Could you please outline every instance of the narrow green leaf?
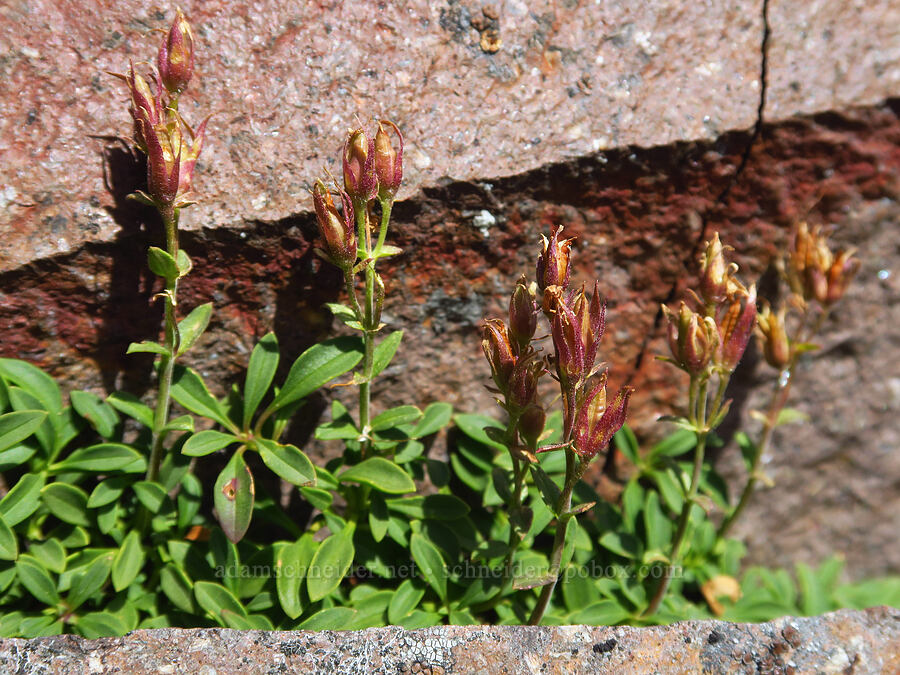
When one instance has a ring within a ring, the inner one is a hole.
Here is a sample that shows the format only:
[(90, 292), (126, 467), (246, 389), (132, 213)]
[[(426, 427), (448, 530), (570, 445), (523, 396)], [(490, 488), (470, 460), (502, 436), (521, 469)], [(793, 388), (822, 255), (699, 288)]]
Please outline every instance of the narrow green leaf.
[(640, 452), (638, 443), (635, 435), (628, 425), (624, 425), (614, 436), (614, 442), (616, 447), (632, 464), (637, 465), (640, 463)]
[(16, 571), (19, 581), (34, 598), (45, 605), (54, 606), (60, 603), (60, 599), (56, 585), (45, 568), (34, 558), (22, 556), (15, 563)]
[(415, 491), (415, 485), (409, 474), (400, 467), (386, 459), (379, 457), (371, 457), (347, 469), (338, 476), (339, 482), (351, 482), (369, 485), (383, 492), (390, 494), (401, 494)]
[(31, 436), (41, 425), (47, 417), (47, 412), (36, 410), (32, 411), (24, 411), (12, 412), (0, 415), (0, 451), (5, 451)]
[(66, 605), (73, 610), (79, 607), (101, 589), (108, 579), (112, 565), (113, 554), (111, 552), (99, 556), (82, 572), (73, 578), (71, 589), (66, 598)]
[(412, 432), (411, 437), (416, 439), (425, 437), (435, 433), (449, 424), (453, 413), (453, 408), (451, 404), (443, 402), (436, 402), (428, 405), (425, 409), (421, 418)]
[(103, 473), (115, 471), (126, 471), (130, 473), (143, 473), (146, 469), (146, 461), (141, 454), (131, 447), (123, 444), (113, 443), (107, 443), (77, 449), (65, 459), (52, 465), (49, 469), (51, 473), (59, 473), (73, 471), (79, 471), (95, 473)]
[(799, 422), (805, 422), (809, 420), (809, 415), (798, 409), (790, 407), (785, 407), (779, 411), (775, 426), (779, 426)]
[(173, 280), (179, 278), (179, 273), (178, 266), (174, 257), (167, 252), (158, 247), (152, 246), (148, 250), (148, 266), (153, 273), (168, 280)]
[(751, 471), (757, 451), (757, 446), (744, 431), (737, 431), (734, 436), (735, 441), (739, 446), (746, 470)]
[(0, 515), (0, 560), (14, 561), (18, 556), (18, 546), (16, 536), (13, 531)]
[(85, 527), (91, 527), (91, 520), (88, 515), (87, 504), (88, 496), (86, 492), (77, 486), (56, 482), (43, 487), (40, 492), (41, 499), (50, 512), (61, 521), (74, 525)]
[(163, 432), (176, 431), (181, 431), (193, 433), (194, 429), (194, 421), (192, 416), (188, 415), (183, 415), (178, 417), (170, 419), (163, 427)]
[(313, 487), (302, 487), (298, 490), (312, 506), (322, 511), (327, 511), (333, 502), (333, 497), (332, 493), (325, 489)]
[(396, 625), (418, 607), (426, 591), (412, 579), (406, 579), (400, 585), (394, 593), (388, 609), (388, 620), (390, 624)]
[(302, 487), (314, 487), (316, 483), (316, 474), (314, 465), (303, 452), (293, 445), (282, 445), (273, 441), (258, 438), (257, 443), (260, 455), (264, 462), (276, 475), (293, 484)]
[(315, 345), (305, 351), (293, 364), (283, 386), (268, 409), (274, 411), (305, 397), (331, 380), (347, 372), (358, 364), (363, 355), (360, 339), (354, 337), (344, 336)]
[(235, 432), (239, 431), (227, 416), (219, 401), (212, 396), (200, 376), (195, 370), (181, 366), (176, 366), (171, 389), (172, 397), (180, 404), (192, 412), (209, 418)]
[(123, 635), (130, 630), (129, 626), (118, 616), (109, 612), (92, 612), (78, 617), (75, 621), (75, 627), (78, 633), (83, 637), (90, 640), (97, 639), (103, 637), (115, 637)]
[(567, 616), (567, 622), (576, 625), (610, 626), (619, 624), (629, 618), (631, 613), (620, 604), (612, 600), (601, 600)]
[(138, 353), (149, 353), (169, 356), (170, 352), (169, 349), (154, 341), (140, 341), (142, 342), (130, 343), (126, 351), (127, 355)]
[(249, 527), (252, 516), (255, 489), (253, 477), (240, 452), (236, 452), (217, 478), (214, 488), (214, 500), (219, 522), (228, 539), (235, 543), (241, 540)]
[(76, 390), (70, 393), (70, 401), (75, 412), (90, 423), (100, 436), (107, 439), (112, 437), (119, 422), (119, 418), (114, 408), (96, 395), (89, 392)]
[(653, 457), (678, 457), (692, 450), (696, 446), (697, 440), (696, 432), (683, 429), (679, 429), (670, 434), (652, 448), (649, 454)]
[(419, 571), (439, 597), (442, 602), (446, 602), (447, 594), (447, 571), (445, 563), (437, 547), (429, 540), (419, 533), (412, 533), (410, 541), (410, 550)]
[(280, 356), (277, 338), (274, 333), (267, 333), (252, 350), (245, 381), (244, 392), (243, 423), (245, 428), (249, 427), (254, 414), (272, 383), (279, 361)]
[(24, 474), (15, 485), (0, 502), (0, 513), (8, 526), (13, 527), (27, 518), (40, 506), (41, 489), (44, 485), (44, 476), (37, 474)]
[(646, 538), (646, 548), (653, 550), (667, 550), (672, 537), (672, 524), (662, 511), (659, 501), (659, 496), (655, 491), (649, 490), (646, 495), (643, 511), (643, 515)]
[(176, 260), (179, 273), (179, 277), (184, 277), (191, 271), (193, 264), (189, 256), (183, 248), (179, 248), (176, 255)]
[(641, 547), (639, 542), (635, 536), (626, 532), (608, 531), (599, 540), (599, 545), (616, 554), (629, 559), (639, 559), (641, 554)]
[(138, 398), (130, 394), (123, 392), (115, 392), (107, 397), (106, 401), (119, 411), (131, 417), (139, 422), (146, 427), (152, 428), (153, 424), (153, 412), (150, 407), (140, 402)]
[(568, 518), (564, 537), (564, 544), (561, 559), (561, 565), (560, 569), (565, 570), (571, 560), (574, 553), (578, 530), (577, 518), (573, 516)]
[(308, 596), (311, 602), (316, 602), (332, 593), (340, 584), (349, 570), (352, 563), (355, 551), (352, 538), (352, 533), (346, 528), (344, 531), (331, 535), (320, 544), (313, 557), (306, 575)]
[(294, 543), (281, 547), (276, 558), (276, 589), (280, 605), (287, 616), (292, 619), (298, 618), (304, 609), (301, 595), (301, 588), (311, 562), (316, 551), (317, 545), (310, 535), (306, 534)]
[(425, 496), (418, 495), (410, 497), (390, 499), (385, 503), (390, 510), (407, 515), (410, 519), (453, 520), (465, 517), (469, 513), (470, 509), (468, 505), (456, 496), (441, 494), (434, 494)]
[(388, 410), (380, 414), (373, 419), (371, 423), (371, 431), (382, 431), (418, 421), (421, 417), (422, 413), (416, 406), (408, 405), (403, 405)]
[(125, 538), (120, 548), (113, 559), (112, 570), (112, 583), (116, 592), (122, 591), (130, 585), (140, 571), (145, 559), (145, 554), (141, 545), (140, 533), (136, 530), (132, 530)]
[(211, 317), (213, 307), (212, 303), (206, 303), (196, 307), (183, 319), (178, 324), (180, 343), (177, 351), (177, 355), (181, 355), (187, 352), (196, 342), (200, 338), (207, 328)]
[(58, 414), (62, 412), (63, 408), (62, 396), (59, 387), (53, 378), (32, 364), (16, 359), (0, 358), (0, 376), (5, 378), (18, 385), (39, 401), (44, 409), (52, 414)]
[(140, 503), (151, 512), (155, 514), (159, 512), (168, 495), (165, 489), (161, 484), (151, 481), (138, 481), (132, 487)]
[(234, 443), (239, 443), (241, 440), (232, 434), (220, 432), (215, 430), (205, 430), (194, 434), (186, 441), (181, 450), (182, 454), (189, 456), (204, 456), (226, 447)]
[(356, 614), (355, 610), (345, 607), (335, 607), (324, 609), (317, 612), (302, 622), (296, 629), (303, 630), (317, 631), (328, 630), (339, 630), (344, 628), (352, 621)]
[(172, 603), (180, 610), (187, 613), (196, 613), (197, 609), (191, 582), (183, 570), (171, 563), (165, 566), (160, 574), (160, 588)]
[(223, 586), (214, 582), (199, 581), (194, 584), (194, 592), (195, 598), (200, 607), (213, 616), (215, 620), (225, 626), (223, 611), (229, 611), (246, 618), (246, 612), (243, 606), (233, 593)]
[(404, 332), (400, 330), (391, 333), (375, 347), (373, 358), (373, 376), (376, 376), (382, 372), (392, 360), (400, 344)]
[(543, 501), (552, 512), (556, 513), (561, 495), (561, 489), (538, 464), (530, 464), (535, 483), (541, 495)]
[(0, 472), (4, 472), (21, 466), (28, 462), (36, 453), (37, 449), (32, 446), (18, 445), (0, 453)]
[(66, 552), (64, 548), (57, 539), (50, 538), (45, 541), (40, 543), (31, 543), (29, 547), (29, 553), (35, 557), (45, 568), (57, 574), (62, 574), (65, 570), (67, 562), (66, 557)]
[(453, 418), (456, 424), (464, 434), (470, 438), (480, 443), (503, 451), (507, 451), (506, 447), (489, 438), (485, 430), (486, 426), (500, 429), (504, 428), (502, 423), (493, 418), (482, 415), (457, 413)]

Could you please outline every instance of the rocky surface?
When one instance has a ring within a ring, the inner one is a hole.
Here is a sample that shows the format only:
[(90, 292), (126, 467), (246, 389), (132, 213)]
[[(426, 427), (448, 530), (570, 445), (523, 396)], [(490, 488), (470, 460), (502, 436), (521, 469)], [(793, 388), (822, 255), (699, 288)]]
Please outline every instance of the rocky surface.
[[(386, 267), (389, 327), (407, 330), (398, 365), (386, 370), (375, 392), (378, 405), (450, 399), (461, 410), (492, 410), (478, 336), (481, 319), (502, 310), (515, 277), (532, 268), (539, 233), (563, 223), (578, 240), (578, 281), (599, 278), (611, 310), (605, 352), (614, 384), (635, 384), (631, 421), (648, 438), (661, 432), (655, 416), (678, 408), (684, 386), (677, 373), (652, 358), (660, 351), (658, 303), (676, 296), (695, 263), (698, 244), (716, 228), (732, 244), (749, 280), (762, 274), (797, 218), (838, 225), (836, 239), (859, 246), (865, 261), (861, 277), (823, 339), (826, 349), (802, 372), (794, 393), (813, 420), (797, 437), (779, 436), (769, 466), (780, 488), (756, 501), (741, 527), (758, 562), (817, 561), (825, 551), (845, 551), (851, 577), (900, 571), (896, 439), (898, 339), (895, 332), (900, 250), (897, 234), (900, 138), (900, 27), (896, 2), (790, 4), (757, 2), (631, 3), (516, 2), (298, 3), (189, 3), (184, 7), (197, 29), (202, 72), (182, 108), (191, 121), (215, 109), (198, 179), (204, 202), (185, 211), (183, 243), (196, 265), (182, 287), (183, 310), (213, 300), (217, 313), (192, 362), (223, 392), (241, 374), (255, 339), (274, 329), (287, 357), (336, 330), (322, 304), (339, 297), (339, 279), (311, 253), (314, 230), (306, 188), (326, 163), (333, 167), (342, 133), (355, 117), (391, 116), (408, 137), (405, 200), (397, 205), (392, 239), (406, 251)], [(123, 356), (127, 343), (157, 334), (162, 319), (144, 252), (161, 237), (154, 213), (123, 199), (144, 181), (143, 169), (113, 136), (129, 133), (123, 93), (104, 72), (150, 57), (169, 16), (138, 2), (62, 4), (40, 0), (0, 6), (0, 71), (6, 80), (0, 126), (0, 356), (28, 358), (72, 386), (146, 393), (152, 385), (149, 358)], [(736, 415), (760, 403), (773, 375), (750, 359), (734, 392)], [(302, 442), (325, 404), (305, 406), (292, 440)], [(767, 77), (762, 78), (760, 41), (768, 25)], [(728, 445), (720, 460), (738, 478), (734, 448)], [(766, 125), (753, 135), (764, 84)], [(771, 537), (772, 522), (788, 523), (785, 536)]]
[(433, 673), (520, 673), (563, 674), (598, 673), (802, 673), (872, 675), (900, 670), (900, 613), (883, 607), (863, 612), (841, 611), (814, 618), (784, 618), (765, 624), (733, 624), (711, 621), (696, 621), (651, 628), (568, 626), (564, 627), (451, 626), (409, 631), (394, 627), (348, 632), (246, 632), (223, 629), (174, 629), (138, 630), (124, 637), (93, 640), (64, 636), (28, 640), (12, 639), (0, 640), (0, 668), (7, 672), (29, 673), (199, 673), (206, 675), (273, 673)]

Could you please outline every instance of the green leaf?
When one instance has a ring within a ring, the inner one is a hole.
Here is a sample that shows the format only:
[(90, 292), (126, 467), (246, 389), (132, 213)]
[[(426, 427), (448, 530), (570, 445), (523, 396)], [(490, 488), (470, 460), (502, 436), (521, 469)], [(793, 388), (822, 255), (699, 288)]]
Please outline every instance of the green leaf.
[(346, 305), (339, 303), (325, 303), (325, 304), (331, 312), (333, 316), (347, 325), (355, 324), (357, 325), (352, 327), (361, 327), (353, 309)]
[(423, 415), (412, 432), (411, 437), (416, 439), (425, 437), (435, 433), (449, 424), (453, 413), (453, 408), (451, 404), (443, 402), (436, 402), (428, 405), (425, 409)]
[(138, 398), (130, 394), (123, 392), (115, 392), (107, 397), (106, 401), (114, 408), (138, 421), (146, 427), (152, 428), (153, 424), (153, 412), (150, 407), (140, 402)]
[(796, 422), (807, 422), (810, 416), (796, 408), (786, 407), (779, 411), (776, 421), (775, 427)]
[(181, 450), (182, 454), (189, 456), (204, 456), (226, 447), (231, 444), (240, 442), (240, 439), (232, 434), (220, 432), (215, 430), (205, 430), (194, 434), (186, 441)]
[(734, 438), (740, 449), (746, 470), (751, 472), (754, 462), (757, 452), (757, 446), (744, 431), (739, 431), (734, 434)]
[(148, 266), (153, 273), (170, 281), (179, 278), (179, 270), (175, 258), (167, 252), (155, 246), (151, 246), (148, 250)]
[(302, 487), (314, 487), (316, 483), (316, 474), (314, 465), (304, 453), (293, 445), (282, 445), (274, 441), (258, 439), (257, 443), (260, 455), (267, 467), (281, 478), (295, 485)]
[(680, 513), (683, 504), (684, 496), (676, 476), (670, 467), (663, 471), (654, 471), (650, 473), (650, 477), (654, 480), (663, 499), (670, 510), (675, 513)]
[(630, 617), (630, 612), (619, 604), (611, 600), (602, 600), (588, 606), (581, 610), (569, 615), (566, 622), (575, 625), (613, 626), (620, 623)]
[(408, 616), (412, 611), (418, 607), (426, 591), (412, 579), (406, 579), (400, 585), (394, 593), (388, 608), (388, 620), (390, 624), (395, 625)]
[(410, 541), (410, 550), (419, 571), (439, 597), (442, 602), (446, 602), (447, 594), (447, 569), (439, 550), (432, 542), (419, 533), (412, 533)]
[(628, 425), (624, 425), (614, 436), (614, 442), (616, 447), (633, 465), (640, 465), (640, 449), (635, 435)]
[(643, 511), (643, 516), (646, 535), (646, 548), (653, 550), (667, 550), (672, 536), (672, 523), (665, 515), (660, 506), (658, 493), (649, 490), (646, 495)]
[(63, 409), (62, 395), (59, 388), (54, 379), (30, 363), (16, 359), (0, 358), (0, 375), (18, 385), (40, 402), (44, 409), (52, 414), (60, 414)]
[(40, 491), (41, 499), (50, 512), (61, 521), (74, 525), (85, 527), (91, 527), (91, 520), (88, 515), (87, 506), (88, 494), (80, 488), (70, 484), (55, 482), (46, 486)]
[(298, 489), (305, 499), (314, 507), (322, 511), (327, 511), (333, 502), (333, 497), (332, 493), (325, 489), (310, 487), (302, 487)]
[(57, 539), (52, 538), (40, 543), (31, 543), (29, 547), (29, 553), (35, 557), (43, 566), (49, 570), (58, 574), (62, 574), (65, 570), (67, 562), (66, 557), (66, 552), (64, 548)]
[(350, 568), (355, 552), (352, 535), (348, 528), (341, 532), (331, 535), (320, 544), (313, 557), (306, 575), (308, 596), (311, 602), (317, 602), (332, 593), (338, 587)]
[(230, 421), (220, 403), (210, 393), (199, 374), (192, 369), (176, 365), (171, 389), (172, 397), (180, 404), (192, 412), (212, 419), (232, 431), (237, 432), (235, 425)]
[(401, 494), (415, 491), (415, 484), (408, 474), (400, 467), (386, 459), (379, 457), (373, 457), (362, 461), (358, 464), (347, 469), (338, 476), (339, 482), (351, 482), (369, 485), (383, 492), (390, 494)]
[(345, 607), (335, 607), (324, 609), (317, 612), (302, 622), (296, 629), (303, 630), (317, 631), (326, 630), (339, 630), (345, 628), (352, 620), (356, 614), (355, 610)]
[(138, 353), (150, 353), (168, 356), (170, 353), (169, 349), (162, 345), (154, 341), (142, 341), (135, 343), (130, 343), (126, 351), (127, 355)]
[(561, 569), (565, 570), (571, 561), (573, 555), (578, 534), (578, 527), (577, 518), (573, 516), (568, 518), (564, 537), (564, 544), (561, 559)]
[(257, 409), (272, 383), (280, 358), (277, 338), (274, 333), (268, 333), (259, 342), (252, 351), (246, 376), (244, 388), (244, 397), (243, 420), (244, 427), (248, 428)]
[(228, 611), (246, 618), (246, 612), (243, 606), (233, 593), (220, 584), (206, 581), (199, 581), (194, 584), (194, 592), (195, 598), (200, 607), (213, 616), (215, 620), (225, 626), (223, 612)]
[(77, 449), (65, 459), (50, 466), (49, 471), (53, 473), (59, 473), (73, 471), (79, 471), (97, 473), (105, 473), (115, 471), (125, 471), (129, 473), (143, 473), (146, 469), (146, 461), (141, 454), (131, 447), (123, 444), (111, 443), (107, 443)]
[(381, 373), (389, 364), (393, 358), (400, 344), (404, 332), (400, 330), (390, 334), (375, 347), (373, 359), (373, 377)]
[(276, 559), (276, 568), (278, 572), (276, 579), (276, 586), (279, 602), (286, 615), (292, 619), (298, 618), (304, 609), (301, 596), (301, 588), (317, 546), (311, 536), (307, 534), (292, 544), (285, 545), (279, 549)]
[(194, 308), (185, 318), (178, 322), (179, 335), (180, 339), (177, 355), (181, 355), (187, 352), (196, 342), (207, 329), (211, 316), (213, 307), (212, 303), (205, 303)]
[(12, 412), (0, 415), (0, 451), (5, 451), (31, 436), (41, 425), (47, 417), (47, 411), (24, 411)]
[(0, 452), (0, 472), (4, 472), (21, 466), (30, 460), (36, 454), (37, 448), (23, 445), (19, 445), (2, 452)]
[(416, 406), (408, 405), (403, 405), (388, 410), (380, 414), (373, 419), (370, 427), (372, 431), (382, 431), (395, 428), (410, 423), (415, 422), (421, 418), (422, 413)]
[(123, 635), (130, 630), (129, 626), (125, 624), (123, 620), (115, 614), (108, 612), (93, 612), (78, 617), (75, 621), (75, 627), (78, 633), (83, 637), (91, 640), (103, 637), (114, 637)]
[(106, 438), (112, 437), (119, 422), (119, 418), (114, 408), (94, 394), (89, 392), (76, 390), (70, 393), (70, 399), (73, 409), (83, 418), (89, 422), (101, 437)]
[(16, 537), (13, 531), (0, 515), (0, 560), (14, 561), (18, 556), (18, 546)]
[(163, 427), (163, 431), (167, 432), (172, 431), (181, 431), (193, 433), (194, 429), (194, 419), (189, 415), (183, 415), (178, 417), (170, 419)]
[(112, 565), (112, 552), (100, 555), (89, 564), (85, 570), (73, 578), (70, 592), (66, 598), (66, 603), (71, 610), (75, 610), (101, 589), (108, 579)]
[(561, 489), (539, 465), (535, 464), (530, 465), (534, 480), (544, 502), (551, 511), (555, 514), (561, 495)]
[(803, 563), (797, 563), (795, 569), (801, 596), (800, 601), (800, 608), (805, 616), (814, 616), (822, 614), (832, 609), (828, 601), (828, 590), (809, 566)]
[(688, 452), (696, 447), (697, 439), (695, 432), (682, 429), (678, 429), (659, 442), (651, 449), (650, 454), (653, 457), (678, 457)]
[(217, 478), (214, 488), (214, 500), (219, 522), (228, 539), (235, 543), (241, 540), (249, 527), (252, 516), (255, 489), (253, 477), (240, 452), (236, 452)]
[(456, 496), (441, 494), (390, 499), (386, 503), (388, 508), (396, 512), (404, 514), (411, 519), (454, 520), (464, 517), (469, 513), (470, 509), (468, 505)]
[(290, 370), (283, 386), (269, 407), (268, 411), (274, 411), (305, 397), (331, 380), (347, 372), (357, 365), (362, 358), (361, 342), (358, 338), (345, 336), (333, 339), (310, 347), (295, 361)]
[(17, 576), (20, 582), (34, 598), (45, 605), (54, 606), (60, 603), (60, 599), (56, 585), (45, 568), (34, 558), (22, 556), (15, 563)]
[(453, 418), (456, 424), (464, 434), (470, 438), (486, 446), (507, 452), (507, 448), (503, 445), (489, 438), (485, 430), (486, 426), (501, 429), (505, 428), (499, 421), (493, 418), (482, 415), (457, 413)]
[(187, 613), (196, 613), (197, 607), (194, 598), (191, 582), (185, 572), (175, 565), (171, 563), (165, 566), (160, 574), (160, 588), (169, 600), (180, 610)]
[(183, 248), (179, 248), (176, 255), (176, 260), (179, 272), (179, 277), (184, 277), (191, 271), (193, 264), (189, 256)]
[(44, 485), (44, 476), (37, 474), (24, 474), (15, 485), (0, 502), (0, 513), (8, 526), (13, 527), (27, 518), (39, 508), (40, 504), (41, 490)]
[(390, 520), (386, 505), (384, 500), (380, 493), (376, 492), (370, 495), (369, 502), (369, 507), (368, 520), (372, 537), (375, 542), (381, 542), (387, 532)]
[(138, 481), (132, 487), (140, 503), (152, 513), (155, 514), (159, 512), (163, 504), (167, 498), (167, 493), (165, 489), (161, 484), (151, 481)]
[(624, 532), (609, 531), (602, 536), (599, 541), (600, 546), (616, 554), (629, 559), (639, 559), (641, 554), (641, 548), (640, 543), (636, 537), (630, 533)]
[(339, 439), (346, 440), (359, 438), (360, 432), (345, 406), (336, 400), (332, 402), (331, 421), (325, 424), (320, 425), (316, 428), (315, 437), (321, 440), (334, 440)]
[(113, 560), (111, 573), (113, 586), (116, 592), (122, 591), (130, 585), (140, 571), (145, 559), (145, 554), (142, 548), (140, 535), (137, 530), (132, 530), (125, 538)]

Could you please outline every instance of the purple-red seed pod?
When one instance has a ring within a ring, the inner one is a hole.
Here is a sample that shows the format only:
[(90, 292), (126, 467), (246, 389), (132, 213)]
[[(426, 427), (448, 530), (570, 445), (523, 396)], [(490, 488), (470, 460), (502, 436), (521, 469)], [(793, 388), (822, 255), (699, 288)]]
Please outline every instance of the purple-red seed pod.
[(527, 286), (525, 276), (521, 276), (510, 298), (509, 307), (509, 332), (518, 354), (524, 351), (531, 341), (535, 333), (537, 325), (537, 306), (534, 298)]
[(550, 286), (566, 287), (570, 277), (570, 259), (572, 239), (558, 240), (563, 229), (560, 225), (549, 240), (542, 234), (542, 251), (538, 258), (536, 266), (536, 277), (538, 288), (542, 293)]
[(677, 366), (693, 376), (699, 375), (706, 370), (716, 353), (719, 342), (718, 328), (713, 318), (699, 315), (682, 302), (677, 315), (664, 305), (663, 311), (668, 320), (667, 337), (674, 361)]
[(483, 350), (491, 368), (494, 381), (499, 390), (505, 394), (509, 391), (509, 381), (516, 363), (516, 359), (511, 346), (506, 325), (499, 319), (491, 319), (486, 322), (484, 327), (482, 344)]
[(588, 300), (583, 287), (576, 297), (573, 308), (580, 331), (581, 339), (584, 349), (585, 369), (589, 370), (593, 367), (601, 339), (605, 329), (605, 303), (601, 302), (599, 290), (599, 282), (595, 282), (592, 298)]
[(721, 244), (717, 231), (711, 240), (707, 242), (705, 251), (701, 258), (701, 273), (699, 283), (700, 294), (706, 305), (716, 305), (724, 300), (728, 291), (728, 282), (733, 269), (726, 260), (724, 254), (725, 247)]
[(194, 39), (189, 23), (180, 9), (176, 9), (176, 16), (171, 26), (164, 43), (160, 46), (157, 63), (161, 81), (169, 93), (177, 96), (186, 88), (194, 70)]
[(719, 334), (719, 345), (718, 366), (728, 372), (733, 372), (743, 355), (754, 329), (757, 313), (755, 284), (748, 291), (734, 294), (727, 300), (728, 304), (718, 322)]
[(622, 387), (611, 405), (607, 406), (607, 395), (606, 388), (607, 376), (605, 372), (585, 399), (577, 412), (574, 429), (573, 444), (575, 451), (585, 460), (589, 460), (605, 449), (616, 432), (624, 425), (628, 402), (633, 390), (631, 387)]
[(788, 337), (785, 322), (786, 306), (781, 306), (777, 312), (773, 312), (767, 303), (758, 315), (757, 322), (757, 333), (762, 351), (767, 362), (774, 368), (780, 371), (786, 368), (790, 363), (792, 357), (790, 341)]
[(557, 367), (557, 372), (564, 389), (578, 382), (585, 375), (585, 356), (579, 323), (576, 316), (563, 301), (556, 304), (556, 312), (551, 323), (551, 334), (556, 353)]
[[(380, 200), (393, 200), (402, 182), (403, 137), (399, 129), (392, 121), (379, 122), (374, 142), (374, 168), (378, 183), (378, 195)], [(384, 125), (387, 125), (394, 130), (398, 143), (395, 151), (389, 133), (385, 131)]]
[(354, 224), (354, 213), (350, 198), (346, 193), (341, 192), (340, 196), (342, 201), (343, 211), (339, 212), (334, 203), (331, 193), (320, 179), (313, 188), (313, 197), (319, 231), (325, 242), (328, 254), (332, 262), (341, 269), (349, 269), (356, 263), (357, 255), (357, 242)]
[(374, 142), (368, 139), (363, 129), (357, 129), (349, 133), (343, 149), (343, 174), (345, 190), (358, 208), (362, 205), (366, 204), (375, 197), (378, 191), (378, 182), (375, 171), (375, 151)]

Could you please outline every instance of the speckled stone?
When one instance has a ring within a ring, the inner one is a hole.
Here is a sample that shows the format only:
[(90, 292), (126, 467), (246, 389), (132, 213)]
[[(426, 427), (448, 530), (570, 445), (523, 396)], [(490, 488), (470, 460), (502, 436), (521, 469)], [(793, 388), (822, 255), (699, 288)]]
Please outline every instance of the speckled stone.
[(338, 673), (366, 675), (373, 673), (425, 673), (433, 675), (456, 673), (565, 675), (595, 673), (640, 674), (727, 673), (802, 673), (872, 675), (896, 672), (900, 669), (900, 613), (882, 608), (859, 612), (846, 610), (811, 618), (785, 618), (764, 624), (733, 624), (711, 621), (696, 621), (651, 628), (567, 626), (562, 627), (450, 626), (410, 631), (392, 627), (343, 632), (246, 632), (223, 629), (173, 629), (139, 630), (121, 638), (86, 640), (68, 635), (30, 640), (0, 640), (0, 667), (6, 672), (31, 673), (201, 673), (208, 675), (275, 673)]

